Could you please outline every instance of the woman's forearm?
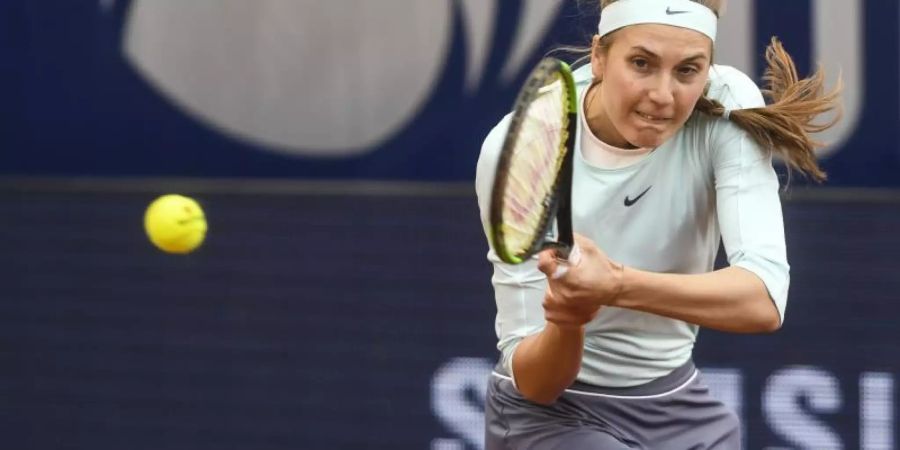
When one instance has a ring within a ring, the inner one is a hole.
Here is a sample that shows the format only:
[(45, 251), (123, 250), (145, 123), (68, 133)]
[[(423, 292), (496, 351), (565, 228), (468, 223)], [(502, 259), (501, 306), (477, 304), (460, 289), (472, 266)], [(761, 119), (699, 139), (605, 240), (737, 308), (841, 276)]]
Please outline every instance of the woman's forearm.
[(513, 370), (519, 392), (530, 401), (546, 405), (553, 403), (562, 392), (575, 380), (580, 368), (584, 343), (584, 327), (561, 326), (549, 321), (542, 332), (527, 337), (518, 345), (513, 356)]
[(622, 291), (610, 305), (641, 311), (681, 320), (704, 327), (726, 332), (745, 333), (773, 332), (781, 326), (780, 316), (761, 279), (751, 272), (739, 267), (731, 267), (708, 273), (685, 275), (646, 272), (630, 268), (625, 269)]

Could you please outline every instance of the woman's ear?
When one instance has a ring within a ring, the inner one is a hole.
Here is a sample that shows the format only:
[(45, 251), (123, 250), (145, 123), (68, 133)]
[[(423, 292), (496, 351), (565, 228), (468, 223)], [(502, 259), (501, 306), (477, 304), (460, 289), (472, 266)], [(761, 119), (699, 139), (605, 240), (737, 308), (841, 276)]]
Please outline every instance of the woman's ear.
[(606, 54), (600, 46), (600, 36), (595, 35), (592, 41), (590, 58), (593, 77), (595, 81), (602, 81), (606, 63)]

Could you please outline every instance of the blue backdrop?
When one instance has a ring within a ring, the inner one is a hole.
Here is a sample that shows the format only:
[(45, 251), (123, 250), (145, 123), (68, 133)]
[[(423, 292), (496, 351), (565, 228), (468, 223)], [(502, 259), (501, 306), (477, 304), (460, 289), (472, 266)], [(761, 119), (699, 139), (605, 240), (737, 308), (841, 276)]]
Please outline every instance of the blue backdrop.
[[(216, 449), (481, 449), (483, 397), (489, 370), (496, 358), (490, 264), (472, 195), (401, 196), (324, 194), (262, 195), (190, 192), (204, 204), (211, 225), (209, 238), (197, 252), (186, 257), (165, 256), (150, 246), (141, 229), (142, 210), (154, 194), (8, 189), (0, 191), (0, 235), (6, 236), (0, 256), (0, 347), (0, 427), (4, 449)], [(748, 450), (768, 448), (889, 450), (896, 448), (896, 381), (900, 373), (896, 294), (900, 289), (895, 249), (900, 248), (898, 203), (896, 199), (868, 203), (794, 200), (785, 205), (793, 284), (784, 329), (773, 335), (744, 336), (701, 331), (695, 357), (714, 391), (743, 416)]]
[[(270, 2), (255, 2), (260, 11), (240, 9), (233, 0), (225, 3), (122, 0), (6, 0), (0, 6), (0, 34), (0, 173), (14, 175), (103, 175), (471, 180), (482, 137), (510, 106), (520, 79), (543, 52), (560, 44), (585, 44), (597, 20), (591, 5), (566, 0), (517, 2), (445, 0), (404, 13), (404, 0), (392, 0), (382, 6), (404, 32), (396, 42), (417, 43), (400, 49), (383, 30), (358, 25), (371, 22), (359, 1), (330, 6), (314, 1), (295, 2), (293, 9)], [(818, 59), (844, 68), (848, 88), (860, 104), (850, 112), (847, 134), (823, 162), (835, 186), (895, 186), (900, 184), (900, 151), (897, 131), (900, 118), (898, 1), (759, 0), (730, 6), (745, 30), (740, 37), (731, 25), (722, 31), (730, 39), (748, 41), (752, 73), (760, 73), (762, 50), (770, 35), (780, 35), (806, 74)], [(325, 17), (331, 21), (325, 37), (304, 33)], [(418, 89), (408, 98), (398, 94), (401, 81)], [(280, 25), (266, 17), (291, 15), (288, 25)], [(735, 52), (723, 51), (719, 58), (728, 62)], [(843, 17), (845, 9), (858, 15), (857, 20)], [(432, 40), (440, 44), (415, 51)], [(368, 80), (385, 88), (365, 87)]]
[[(597, 19), (590, 5), (567, 0), (378, 0), (340, 0), (5, 0), (0, 3), (0, 333), (0, 440), (3, 448), (30, 449), (480, 449), (484, 384), (495, 357), (489, 263), (472, 191), (429, 182), (471, 181), (482, 138), (509, 107), (522, 77), (543, 52), (560, 44), (585, 44)], [(834, 193), (797, 188), (785, 204), (787, 241), (792, 268), (791, 296), (784, 329), (770, 336), (738, 336), (702, 330), (695, 357), (716, 394), (743, 415), (748, 449), (893, 449), (897, 447), (898, 307), (899, 202), (892, 192), (844, 190)], [(845, 71), (849, 103), (845, 130), (822, 158), (834, 187), (898, 187), (900, 164), (900, 3), (893, 0), (732, 0), (719, 58), (759, 75), (761, 51), (771, 35), (779, 34), (805, 74), (821, 59)], [(211, 226), (207, 243), (188, 257), (165, 256), (151, 247), (141, 229), (142, 210), (157, 195), (172, 190), (195, 196), (205, 207)], [(343, 184), (345, 180), (420, 180), (423, 184)], [(281, 184), (282, 179), (328, 181), (323, 184)], [(265, 179), (261, 182), (221, 182), (218, 177)], [(83, 175), (114, 179), (82, 182)], [(185, 184), (168, 177), (191, 177)]]

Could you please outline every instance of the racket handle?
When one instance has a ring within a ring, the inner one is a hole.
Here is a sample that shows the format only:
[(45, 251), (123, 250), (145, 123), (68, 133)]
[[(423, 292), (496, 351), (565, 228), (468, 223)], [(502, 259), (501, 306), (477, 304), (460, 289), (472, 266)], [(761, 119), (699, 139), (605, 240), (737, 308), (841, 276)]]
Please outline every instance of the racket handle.
[(551, 277), (553, 279), (558, 279), (564, 276), (568, 272), (570, 268), (578, 265), (581, 259), (581, 251), (577, 245), (573, 245), (570, 250), (566, 258), (559, 258), (557, 267)]

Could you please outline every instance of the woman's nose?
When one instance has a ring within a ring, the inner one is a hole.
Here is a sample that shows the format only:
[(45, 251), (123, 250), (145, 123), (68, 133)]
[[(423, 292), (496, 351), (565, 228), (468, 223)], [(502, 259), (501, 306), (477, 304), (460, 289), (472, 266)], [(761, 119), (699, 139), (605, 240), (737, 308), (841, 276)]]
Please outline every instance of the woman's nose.
[(657, 77), (653, 85), (649, 90), (649, 96), (650, 100), (659, 105), (668, 105), (674, 102), (674, 91), (672, 87), (672, 79), (668, 76), (662, 75)]

